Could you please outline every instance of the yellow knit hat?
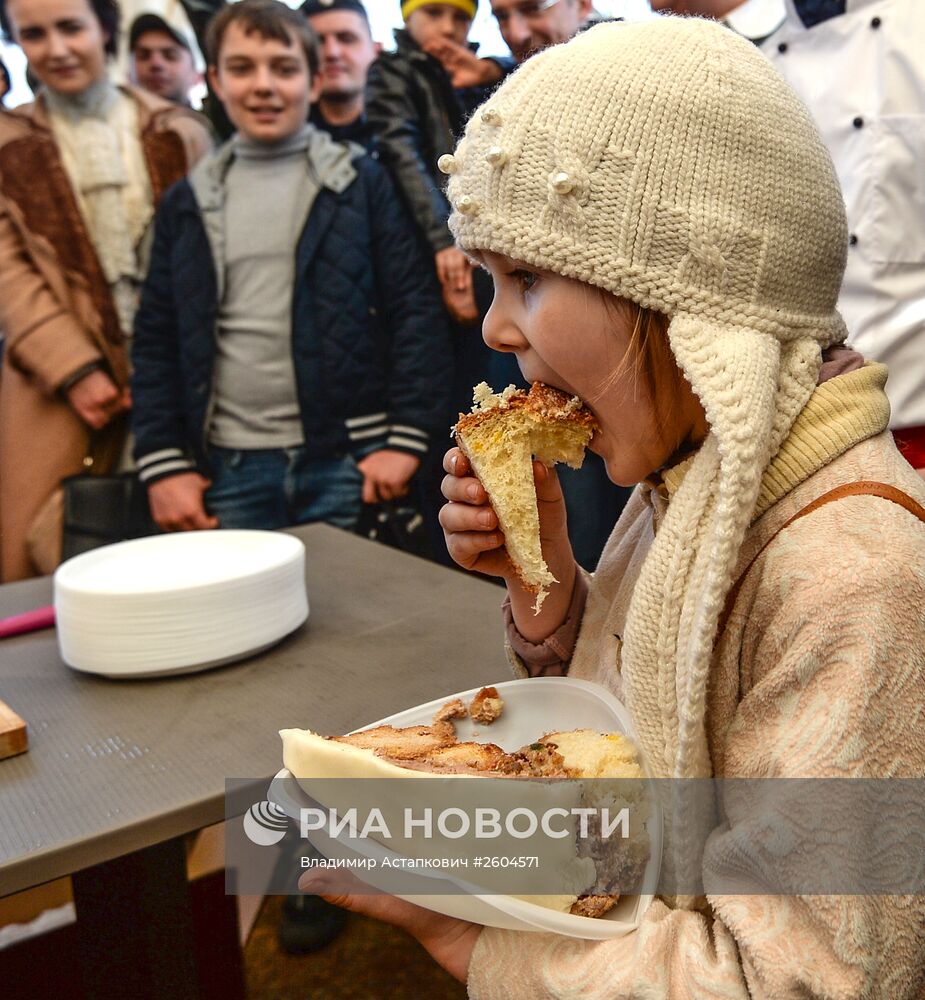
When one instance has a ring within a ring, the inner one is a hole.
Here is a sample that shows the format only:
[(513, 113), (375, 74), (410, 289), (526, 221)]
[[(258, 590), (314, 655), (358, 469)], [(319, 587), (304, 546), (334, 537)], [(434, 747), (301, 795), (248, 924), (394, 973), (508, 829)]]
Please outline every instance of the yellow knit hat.
[(401, 11), (402, 17), (405, 21), (414, 11), (423, 6), (436, 3), (458, 8), (467, 14), (470, 19), (474, 19), (477, 11), (478, 0), (404, 0), (401, 4)]
[(454, 157), (442, 158), (441, 169), (450, 174), (451, 229), (463, 249), (487, 249), (608, 290), (670, 316), (669, 341), (675, 358), (703, 404), (711, 429), (665, 514), (633, 591), (621, 657), (623, 689), (649, 764), (657, 777), (701, 777), (711, 775), (705, 728), (706, 689), (718, 621), (755, 504), (763, 472), (815, 387), (822, 348), (845, 339), (844, 323), (835, 308), (846, 256), (847, 230), (842, 199), (831, 161), (805, 107), (753, 45), (713, 21), (665, 16), (647, 23), (605, 23), (528, 60), (472, 118)]

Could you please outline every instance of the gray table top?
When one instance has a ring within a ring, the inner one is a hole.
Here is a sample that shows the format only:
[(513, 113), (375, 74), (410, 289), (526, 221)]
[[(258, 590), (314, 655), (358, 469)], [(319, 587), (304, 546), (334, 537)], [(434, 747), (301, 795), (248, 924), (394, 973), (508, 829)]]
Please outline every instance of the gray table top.
[[(223, 820), (225, 778), (267, 778), (282, 766), (278, 729), (297, 726), (336, 735), (447, 693), (511, 678), (504, 656), (500, 607), (503, 592), (490, 584), (325, 526), (313, 525), (292, 531), (305, 542), (310, 616), (306, 624), (274, 648), (249, 660), (201, 673), (165, 679), (115, 681), (70, 670), (61, 662), (53, 629), (3, 641), (0, 645), (0, 697), (29, 723), (29, 752), (0, 762), (0, 897)], [(0, 587), (0, 617), (52, 602), (51, 578)]]

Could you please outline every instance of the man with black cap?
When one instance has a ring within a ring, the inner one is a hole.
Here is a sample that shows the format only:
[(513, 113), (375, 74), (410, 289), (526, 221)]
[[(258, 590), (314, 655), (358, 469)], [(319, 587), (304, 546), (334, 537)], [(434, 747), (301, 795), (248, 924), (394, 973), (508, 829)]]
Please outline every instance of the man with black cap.
[(190, 91), (201, 78), (196, 66), (191, 43), (179, 30), (155, 13), (143, 13), (132, 22), (129, 34), (129, 45), (131, 56), (130, 73), (132, 81), (143, 89), (180, 105), (191, 106)]
[(320, 98), (311, 108), (310, 121), (317, 127), (326, 131), (337, 141), (353, 141), (370, 149), (373, 135), (366, 122), (364, 95), (368, 70), (379, 54), (382, 46), (373, 40), (366, 9), (360, 0), (307, 0), (300, 8), (318, 38), (321, 56), (320, 76), (322, 85)]

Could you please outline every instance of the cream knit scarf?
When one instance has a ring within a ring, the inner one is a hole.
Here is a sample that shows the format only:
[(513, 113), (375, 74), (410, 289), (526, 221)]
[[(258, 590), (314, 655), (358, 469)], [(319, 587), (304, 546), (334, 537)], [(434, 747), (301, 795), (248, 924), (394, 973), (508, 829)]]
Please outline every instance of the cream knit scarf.
[[(717, 626), (745, 532), (755, 507), (763, 473), (815, 388), (820, 360), (819, 344), (810, 338), (787, 342), (742, 328), (726, 330), (695, 318), (678, 316), (668, 330), (673, 353), (704, 405), (711, 430), (671, 503), (636, 584), (629, 611), (622, 658), (624, 691), (654, 776), (666, 778), (706, 777), (711, 774), (705, 730), (706, 683)], [(777, 372), (777, 379), (767, 379), (767, 372)]]
[(44, 94), (52, 130), (91, 240), (113, 295), (123, 332), (130, 335), (145, 263), (139, 258), (142, 240), (153, 214), (153, 196), (140, 142), (137, 108), (133, 100), (119, 91), (108, 78), (102, 78), (85, 91), (72, 97), (46, 90)]
[[(629, 606), (622, 656), (623, 689), (650, 769), (655, 778), (704, 779), (712, 774), (706, 731), (706, 692), (716, 631), (743, 540), (755, 508), (764, 471), (814, 390), (822, 356), (816, 339), (800, 338), (784, 342), (746, 328), (725, 329), (689, 316), (675, 318), (668, 332), (672, 351), (704, 405), (711, 430), (670, 504), (642, 568)], [(663, 787), (666, 822), (663, 870), (666, 884), (671, 885), (675, 874), (700, 870), (704, 843), (715, 823), (708, 797), (686, 780)], [(694, 897), (674, 897), (675, 906), (696, 906)]]

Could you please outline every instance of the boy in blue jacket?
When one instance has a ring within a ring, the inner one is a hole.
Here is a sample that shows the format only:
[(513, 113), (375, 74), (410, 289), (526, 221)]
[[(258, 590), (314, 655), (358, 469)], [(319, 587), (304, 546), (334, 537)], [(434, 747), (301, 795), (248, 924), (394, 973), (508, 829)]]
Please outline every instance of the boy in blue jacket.
[(208, 29), (209, 77), (237, 131), (231, 140), (166, 194), (157, 216), (151, 263), (135, 325), (133, 382), (135, 457), (155, 521), (166, 531), (217, 527), (270, 528), (321, 520), (346, 528), (355, 527), (363, 502), (374, 503), (403, 496), (435, 436), (443, 437), (450, 378), (449, 337), (435, 279), (385, 169), (354, 146), (338, 144), (306, 122), (310, 102), (317, 97), (318, 47), (302, 16), (276, 0), (245, 0), (221, 10)]

